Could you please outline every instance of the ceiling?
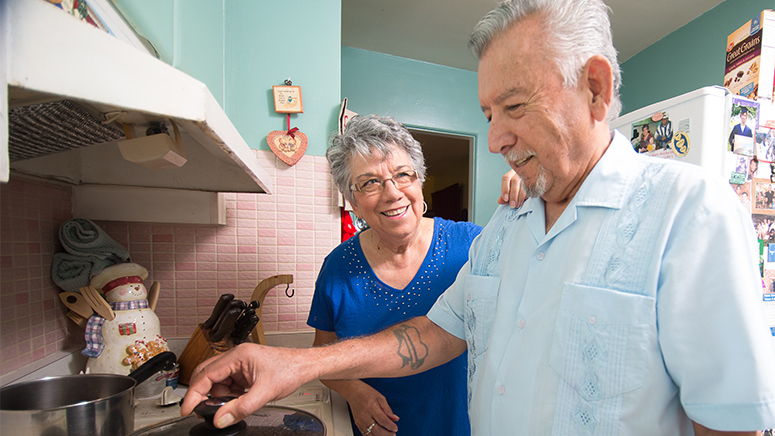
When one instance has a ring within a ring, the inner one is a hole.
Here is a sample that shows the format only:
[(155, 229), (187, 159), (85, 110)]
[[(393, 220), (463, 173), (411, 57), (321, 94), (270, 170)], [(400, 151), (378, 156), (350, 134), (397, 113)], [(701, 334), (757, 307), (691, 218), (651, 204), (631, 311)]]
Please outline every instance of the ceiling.
[[(467, 48), (468, 37), (478, 20), (497, 4), (498, 0), (342, 0), (342, 45), (468, 70), (476, 71), (476, 60)], [(611, 18), (614, 44), (619, 53), (619, 61), (623, 62), (645, 48), (723, 2), (723, 0), (604, 0), (611, 9)]]

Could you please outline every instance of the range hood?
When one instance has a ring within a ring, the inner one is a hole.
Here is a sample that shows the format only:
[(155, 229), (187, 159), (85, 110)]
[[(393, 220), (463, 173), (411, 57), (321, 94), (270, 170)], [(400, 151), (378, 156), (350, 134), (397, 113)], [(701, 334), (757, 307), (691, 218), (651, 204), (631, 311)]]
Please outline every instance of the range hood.
[[(205, 85), (171, 66), (101, 30), (80, 21), (47, 2), (40, 0), (5, 0), (0, 3), (0, 60), (5, 60), (2, 73), (8, 86), (0, 94), (7, 93), (8, 107), (3, 110), (4, 125), (0, 126), (0, 182), (6, 182), (17, 173), (65, 182), (74, 186), (112, 186), (153, 189), (164, 188), (190, 191), (272, 193), (273, 187), (270, 177)], [(137, 133), (153, 127), (177, 125), (186, 157), (182, 166), (159, 170), (150, 169), (123, 158), (117, 143), (124, 140), (125, 125), (132, 126)], [(60, 139), (37, 141), (37, 136), (63, 134), (77, 136), (72, 141)], [(64, 115), (62, 125), (51, 113)], [(52, 150), (46, 144), (53, 143), (64, 150)], [(84, 130), (89, 138), (79, 139), (79, 130)]]

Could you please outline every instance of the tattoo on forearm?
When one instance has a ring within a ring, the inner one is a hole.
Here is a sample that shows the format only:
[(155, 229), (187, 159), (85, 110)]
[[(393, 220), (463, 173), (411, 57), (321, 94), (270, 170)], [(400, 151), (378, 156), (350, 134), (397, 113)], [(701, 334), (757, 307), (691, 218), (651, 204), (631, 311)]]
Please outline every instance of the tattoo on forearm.
[(418, 328), (403, 324), (394, 329), (394, 333), (399, 343), (398, 350), (398, 354), (402, 359), (402, 367), (410, 365), (412, 369), (417, 369), (422, 366), (428, 354), (428, 346), (422, 342)]

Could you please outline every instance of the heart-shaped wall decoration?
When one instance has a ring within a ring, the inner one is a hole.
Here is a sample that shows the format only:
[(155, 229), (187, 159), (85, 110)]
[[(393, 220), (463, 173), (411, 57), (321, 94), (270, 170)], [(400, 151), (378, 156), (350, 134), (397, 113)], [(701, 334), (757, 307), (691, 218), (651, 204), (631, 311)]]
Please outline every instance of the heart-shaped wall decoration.
[(308, 141), (306, 135), (300, 131), (296, 130), (291, 137), (287, 131), (272, 131), (267, 136), (267, 142), (271, 150), (285, 163), (290, 166), (294, 165), (299, 161), (306, 151)]

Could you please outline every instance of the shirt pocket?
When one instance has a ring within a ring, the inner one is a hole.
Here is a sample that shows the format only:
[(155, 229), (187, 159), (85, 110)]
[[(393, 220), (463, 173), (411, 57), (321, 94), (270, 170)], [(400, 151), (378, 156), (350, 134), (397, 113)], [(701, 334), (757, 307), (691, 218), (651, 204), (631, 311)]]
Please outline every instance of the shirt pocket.
[(620, 395), (643, 386), (650, 350), (656, 341), (655, 298), (602, 288), (565, 283), (554, 331), (549, 361), (550, 365), (571, 388), (587, 401), (595, 401)]

